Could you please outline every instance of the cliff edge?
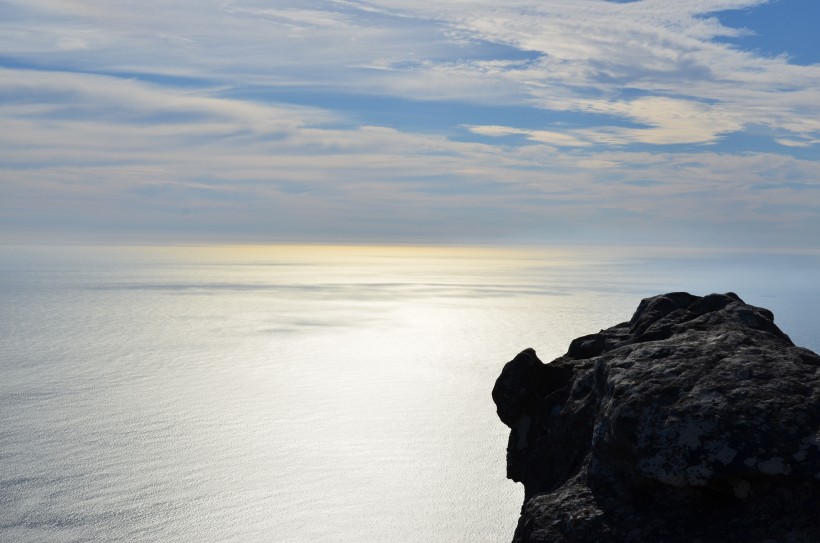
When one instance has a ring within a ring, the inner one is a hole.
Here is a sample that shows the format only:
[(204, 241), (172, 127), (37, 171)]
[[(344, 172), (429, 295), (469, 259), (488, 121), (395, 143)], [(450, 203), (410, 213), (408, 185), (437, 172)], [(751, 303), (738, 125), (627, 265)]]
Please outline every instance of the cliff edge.
[(525, 499), (513, 542), (800, 543), (820, 542), (820, 355), (796, 346), (774, 323), (771, 311), (746, 304), (734, 293), (698, 297), (687, 293), (671, 293), (642, 300), (631, 321), (572, 341), (567, 353), (548, 364), (541, 363), (533, 349), (526, 349), (506, 364), (492, 392), (500, 419), (511, 429), (507, 452), (507, 477), (525, 485)]

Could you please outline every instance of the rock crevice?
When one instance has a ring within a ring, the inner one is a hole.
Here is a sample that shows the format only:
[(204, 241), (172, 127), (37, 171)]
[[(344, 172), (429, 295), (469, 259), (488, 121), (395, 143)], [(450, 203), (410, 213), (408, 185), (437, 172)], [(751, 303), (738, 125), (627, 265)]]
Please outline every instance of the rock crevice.
[(500, 419), (511, 429), (507, 453), (507, 477), (524, 484), (525, 500), (514, 542), (692, 542), (772, 541), (800, 543), (820, 541), (820, 355), (796, 346), (775, 324), (771, 311), (746, 304), (734, 293), (698, 297), (687, 293), (671, 293), (642, 300), (631, 321), (573, 340), (566, 354), (546, 365), (528, 348), (506, 364), (492, 391)]

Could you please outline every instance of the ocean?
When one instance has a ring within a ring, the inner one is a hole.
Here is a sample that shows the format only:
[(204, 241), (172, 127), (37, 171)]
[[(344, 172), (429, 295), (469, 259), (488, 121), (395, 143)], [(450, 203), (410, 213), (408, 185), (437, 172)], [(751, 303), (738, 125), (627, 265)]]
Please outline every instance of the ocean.
[(797, 344), (820, 351), (820, 255), (816, 253), (601, 247), (513, 248), (263, 246), (59, 246), (3, 246), (0, 255), (0, 542), (347, 542), (388, 541), (402, 543), (502, 542), (511, 540), (523, 495), (522, 487), (505, 479), (506, 429), (497, 418), (489, 392), (504, 363), (529, 346), (546, 362), (564, 353), (572, 339), (629, 319), (641, 298), (664, 292), (685, 290), (697, 294), (734, 291), (747, 302), (772, 309), (777, 323)]

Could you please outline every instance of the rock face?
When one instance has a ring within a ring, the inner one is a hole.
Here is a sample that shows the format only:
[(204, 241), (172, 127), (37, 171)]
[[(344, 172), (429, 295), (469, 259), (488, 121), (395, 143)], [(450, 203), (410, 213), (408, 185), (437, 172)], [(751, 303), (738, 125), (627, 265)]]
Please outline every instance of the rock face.
[(525, 501), (513, 542), (790, 543), (820, 542), (820, 355), (796, 346), (774, 323), (771, 311), (745, 304), (735, 293), (699, 297), (684, 293), (671, 293), (643, 300), (630, 321), (572, 341), (567, 354), (546, 365), (528, 348), (506, 364), (492, 391), (499, 417), (511, 430), (507, 453), (508, 478), (525, 484)]

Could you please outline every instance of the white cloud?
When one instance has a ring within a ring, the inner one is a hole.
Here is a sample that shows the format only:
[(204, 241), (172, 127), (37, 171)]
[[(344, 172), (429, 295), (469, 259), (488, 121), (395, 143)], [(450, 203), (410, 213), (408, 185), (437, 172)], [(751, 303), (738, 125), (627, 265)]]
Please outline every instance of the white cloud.
[(814, 145), (820, 144), (820, 139), (806, 140), (797, 140), (782, 138), (777, 138), (775, 141), (781, 145), (789, 147), (793, 147), (806, 148), (810, 147)]
[[(542, 55), (538, 60), (488, 72), (481, 70), (479, 61), (418, 67), (414, 74), (432, 83), (422, 97), (433, 98), (443, 96), (443, 88), (457, 89), (461, 82), (477, 81), (475, 94), (463, 93), (464, 99), (487, 100), (478, 80), (487, 79), (487, 85), (508, 92), (507, 101), (527, 100), (544, 108), (562, 111), (598, 112), (648, 125), (647, 129), (617, 130), (620, 138), (649, 143), (713, 143), (721, 135), (758, 124), (811, 139), (820, 129), (814, 120), (820, 118), (820, 66), (792, 66), (785, 57), (769, 58), (735, 49), (731, 45), (713, 40), (743, 34), (742, 29), (727, 28), (709, 14), (722, 10), (754, 7), (763, 1), (706, 1), (694, 2), (648, 1), (625, 3), (559, 0), (551, 2), (470, 3), (468, 8), (461, 2), (441, 2), (423, 5), (407, 2), (369, 3), (419, 18), (431, 18), (459, 32), (461, 36), (507, 45)], [(625, 89), (644, 94), (634, 98), (622, 98)], [(428, 77), (436, 69), (443, 77)]]
[[(596, 0), (511, 1), (502, 4), (487, 1), (422, 3), (399, 0), (359, 2), (281, 0), (275, 4), (250, 0), (217, 0), (135, 3), (113, 0), (102, 5), (88, 0), (35, 0), (13, 3), (17, 16), (0, 25), (0, 50), (38, 62), (57, 59), (70, 66), (101, 71), (128, 71), (203, 77), (231, 85), (300, 86), (367, 94), (386, 94), (403, 98), (534, 105), (548, 110), (603, 113), (612, 117), (601, 125), (635, 122), (647, 125), (645, 129), (616, 130), (620, 138), (647, 143), (714, 142), (722, 135), (752, 125), (770, 125), (782, 140), (815, 140), (820, 128), (820, 66), (795, 66), (785, 58), (767, 58), (714, 40), (742, 34), (742, 29), (727, 28), (710, 15), (721, 10), (751, 8), (766, 0), (703, 0), (686, 2), (659, 0), (619, 3)], [(487, 48), (490, 43), (539, 55), (527, 61), (504, 58), (505, 53)], [(608, 141), (606, 129), (599, 141)]]
[(619, 146), (635, 143), (663, 144), (707, 143), (717, 141), (721, 136), (742, 129), (742, 123), (735, 119), (732, 114), (717, 107), (690, 101), (658, 97), (648, 97), (631, 101), (609, 102), (588, 101), (585, 106), (578, 105), (584, 110), (627, 119), (646, 127), (642, 128), (627, 128), (615, 126), (604, 126), (582, 129), (567, 129), (563, 132), (526, 129), (502, 126), (473, 126), (469, 128), (472, 132), (483, 135), (499, 137), (513, 135), (524, 135), (533, 141), (573, 147), (590, 145), (594, 143)]
[(500, 137), (514, 135), (524, 135), (531, 141), (549, 144), (564, 147), (580, 147), (589, 145), (589, 143), (566, 133), (542, 130), (527, 130), (501, 126), (470, 126), (468, 128), (471, 132), (482, 135), (494, 137)]
[[(110, 77), (6, 70), (0, 80), (0, 91), (25, 90), (30, 103), (0, 107), (0, 117), (5, 129), (0, 136), (0, 158), (6, 217), (34, 205), (43, 212), (57, 216), (70, 212), (91, 222), (158, 220), (190, 206), (237, 228), (248, 222), (252, 231), (269, 211), (282, 215), (297, 233), (325, 224), (329, 231), (354, 224), (356, 214), (401, 225), (409, 232), (419, 232), (418, 220), (454, 233), (466, 219), (479, 221), (485, 212), (505, 220), (482, 225), (482, 235), (497, 234), (550, 220), (575, 225), (602, 221), (601, 210), (616, 208), (636, 214), (636, 221), (649, 224), (671, 220), (713, 224), (728, 220), (725, 210), (732, 209), (733, 217), (785, 223), (793, 219), (765, 206), (791, 206), (804, 224), (819, 220), (820, 190), (784, 187), (784, 180), (817, 187), (815, 163), (777, 155), (673, 154), (605, 152), (567, 140), (565, 134), (492, 126), (471, 126), (473, 132), (493, 136), (523, 134), (534, 143), (521, 147), (459, 142), (440, 137), (375, 126), (333, 128), (334, 115), (308, 108), (294, 109), (194, 96), (190, 101), (184, 92)], [(69, 114), (92, 106), (115, 112), (99, 116)], [(48, 100), (57, 91), (64, 93), (58, 108)], [(134, 122), (135, 117), (159, 111), (164, 113)]]
[[(753, 8), (764, 0), (646, 0), (624, 3), (590, 0), (437, 2), (284, 0), (181, 0), (167, 1), (15, 0), (5, 3), (8, 17), (0, 22), (0, 50), (5, 57), (36, 69), (0, 69), (0, 185), (3, 214), (22, 216), (26, 201), (44, 213), (68, 213), (112, 222), (111, 209), (137, 223), (140, 216), (156, 218), (179, 202), (196, 202), (226, 224), (260, 226), (271, 214), (282, 218), (275, 228), (306, 232), (376, 218), (414, 229), (459, 228), (459, 220), (481, 225), (481, 232), (543, 227), (549, 220), (575, 224), (606, 220), (603, 210), (616, 208), (636, 214), (636, 224), (665, 224), (669, 220), (711, 225), (736, 218), (782, 224), (813, 231), (820, 222), (817, 162), (773, 153), (627, 152), (625, 145), (718, 144), (728, 135), (756, 126), (798, 156), (820, 143), (820, 69), (733, 48), (725, 39), (741, 34), (710, 15), (724, 9)], [(477, 118), (457, 127), (430, 126), (412, 133), (356, 121), (333, 97), (341, 92), (365, 102), (369, 96), (519, 107), (579, 115), (581, 122), (537, 124), (547, 113), (520, 123)], [(295, 107), (265, 95), (282, 91), (324, 93), (323, 107)], [(459, 129), (499, 139), (483, 143), (455, 141)], [(169, 83), (161, 75), (192, 80)]]

